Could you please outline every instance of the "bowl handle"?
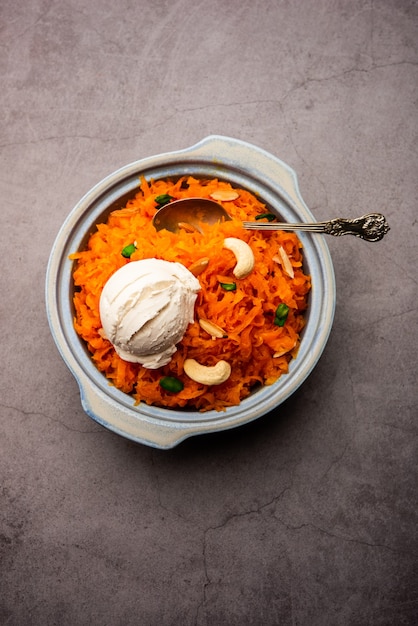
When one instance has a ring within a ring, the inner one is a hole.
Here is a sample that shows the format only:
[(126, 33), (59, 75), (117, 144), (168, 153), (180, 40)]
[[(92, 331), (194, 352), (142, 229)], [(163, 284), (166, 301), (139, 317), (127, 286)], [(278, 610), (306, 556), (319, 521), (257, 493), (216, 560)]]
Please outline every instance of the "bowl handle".
[[(155, 416), (151, 419), (137, 408), (134, 412), (131, 407), (127, 410), (101, 391), (85, 381), (78, 380), (82, 407), (89, 417), (102, 426), (123, 437), (148, 446), (160, 449), (171, 449), (187, 438), (201, 431), (201, 428), (197, 429), (192, 425), (188, 428), (184, 423), (179, 424), (156, 420)], [(140, 414), (140, 418), (136, 416), (136, 412)]]
[(280, 159), (264, 150), (245, 141), (220, 135), (209, 135), (194, 145), (179, 152), (188, 155), (192, 161), (200, 157), (212, 159), (214, 154), (220, 155), (229, 162), (236, 164), (238, 170), (247, 171), (250, 176), (259, 178), (268, 187), (278, 195), (291, 207), (306, 217), (307, 221), (314, 218), (304, 201), (300, 191), (297, 174), (293, 169)]

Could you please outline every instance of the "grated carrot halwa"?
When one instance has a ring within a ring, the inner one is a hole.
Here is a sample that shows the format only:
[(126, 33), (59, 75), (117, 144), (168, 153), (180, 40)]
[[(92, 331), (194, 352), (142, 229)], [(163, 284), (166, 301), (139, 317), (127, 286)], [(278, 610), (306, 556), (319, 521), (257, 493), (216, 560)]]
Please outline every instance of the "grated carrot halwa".
[[(219, 410), (238, 404), (257, 386), (271, 384), (288, 371), (289, 361), (297, 355), (311, 278), (303, 273), (301, 244), (295, 233), (280, 231), (252, 231), (243, 229), (241, 222), (268, 212), (265, 205), (245, 189), (235, 189), (240, 196), (232, 201), (221, 202), (233, 220), (210, 226), (202, 225), (203, 233), (182, 229), (176, 234), (163, 230), (157, 232), (150, 221), (157, 210), (155, 197), (166, 194), (176, 199), (187, 197), (208, 197), (215, 191), (232, 189), (230, 184), (217, 179), (201, 180), (186, 176), (176, 181), (166, 180), (148, 181), (142, 178), (139, 192), (125, 207), (110, 214), (106, 223), (98, 224), (85, 249), (70, 255), (75, 262), (73, 275), (74, 283), (75, 330), (86, 343), (96, 366), (117, 388), (133, 396), (135, 401), (170, 408), (184, 408), (202, 411)], [(145, 369), (142, 365), (123, 361), (103, 334), (99, 311), (99, 302), (102, 289), (112, 274), (124, 264), (141, 259), (154, 258), (180, 262), (188, 268), (204, 257), (210, 258), (207, 267), (198, 277), (201, 286), (195, 306), (195, 322), (189, 326), (170, 363), (156, 370)], [(193, 358), (203, 365), (213, 365), (222, 359), (230, 363), (232, 370), (229, 379), (220, 385), (206, 386), (192, 380), (184, 374), (183, 365), (186, 358)], [(248, 277), (238, 280), (232, 275), (236, 260), (232, 252), (223, 248), (225, 237), (237, 237), (247, 242), (255, 255), (255, 267)], [(172, 393), (162, 388), (159, 382), (165, 376), (177, 377), (185, 386), (179, 393)], [(199, 319), (208, 320), (221, 328), (227, 336), (213, 339), (199, 324)], [(274, 325), (275, 313), (281, 302), (290, 307), (284, 326)], [(287, 274), (277, 254), (281, 245), (293, 266), (293, 279)], [(121, 250), (134, 243), (136, 249), (129, 259), (122, 256)], [(220, 283), (236, 284), (236, 290), (225, 290)]]

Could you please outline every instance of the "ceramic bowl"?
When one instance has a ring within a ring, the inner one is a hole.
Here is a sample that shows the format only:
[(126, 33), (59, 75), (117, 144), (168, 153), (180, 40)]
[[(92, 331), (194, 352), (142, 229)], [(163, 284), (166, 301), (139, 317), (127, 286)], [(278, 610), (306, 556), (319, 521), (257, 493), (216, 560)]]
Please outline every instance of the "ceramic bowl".
[(312, 283), (306, 320), (297, 357), (291, 361), (289, 371), (274, 384), (257, 390), (237, 406), (228, 408), (223, 412), (210, 411), (203, 413), (153, 407), (142, 403), (135, 406), (132, 397), (109, 385), (108, 380), (96, 369), (83, 342), (74, 330), (72, 297), (73, 291), (71, 253), (83, 247), (96, 224), (105, 221), (109, 212), (124, 205), (138, 190), (140, 175), (154, 179), (187, 175), (208, 178), (217, 177), (256, 194), (284, 221), (316, 221), (301, 197), (295, 172), (278, 158), (255, 146), (237, 139), (220, 136), (209, 136), (191, 147), (142, 159), (119, 169), (94, 186), (78, 203), (67, 217), (57, 236), (50, 255), (46, 279), (46, 303), (48, 319), (53, 337), (63, 359), (78, 382), (83, 409), (94, 420), (111, 431), (136, 442), (162, 449), (172, 448), (189, 436), (233, 428), (254, 420), (271, 411), (295, 393), (315, 367), (324, 349), (332, 326), (335, 306), (335, 281), (331, 257), (323, 235), (300, 233), (304, 254), (304, 271), (311, 275)]

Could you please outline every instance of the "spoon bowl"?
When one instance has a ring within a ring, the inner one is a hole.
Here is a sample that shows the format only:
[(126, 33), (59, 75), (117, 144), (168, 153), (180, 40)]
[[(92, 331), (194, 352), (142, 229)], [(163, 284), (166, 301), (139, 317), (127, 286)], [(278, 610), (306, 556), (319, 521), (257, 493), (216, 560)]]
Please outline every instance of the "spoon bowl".
[(214, 224), (220, 221), (227, 221), (232, 219), (222, 206), (215, 201), (204, 198), (185, 198), (170, 202), (159, 209), (153, 218), (152, 222), (157, 231), (164, 229), (176, 233), (185, 224), (189, 225), (200, 232), (201, 230), (200, 225), (202, 222), (208, 224)]

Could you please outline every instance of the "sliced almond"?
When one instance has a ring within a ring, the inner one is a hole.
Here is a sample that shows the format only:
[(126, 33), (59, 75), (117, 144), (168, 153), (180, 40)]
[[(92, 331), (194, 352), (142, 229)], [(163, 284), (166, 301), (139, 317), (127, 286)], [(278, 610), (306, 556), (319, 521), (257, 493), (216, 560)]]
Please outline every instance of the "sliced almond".
[(119, 217), (130, 216), (138, 212), (138, 208), (136, 207), (126, 207), (121, 209), (117, 209), (111, 212), (111, 215), (115, 215)]
[(219, 190), (212, 192), (210, 195), (211, 198), (217, 201), (232, 201), (238, 198), (240, 194), (233, 190)]
[(193, 275), (197, 277), (198, 276), (206, 269), (209, 263), (209, 259), (208, 257), (204, 257), (200, 259), (191, 264), (191, 265), (188, 269)]
[(287, 254), (282, 246), (279, 246), (279, 255), (274, 256), (273, 259), (276, 263), (277, 262), (282, 265), (283, 269), (290, 278), (294, 278), (294, 270), (291, 262)]
[(192, 225), (186, 222), (178, 222), (178, 227), (181, 228), (187, 232), (192, 233), (198, 232), (197, 228), (196, 228)]
[(199, 324), (204, 331), (211, 335), (212, 339), (219, 338), (227, 338), (227, 334), (225, 332), (221, 327), (214, 323), (206, 319), (200, 318), (199, 320)]
[(290, 347), (279, 352), (275, 352), (273, 355), (273, 358), (278, 358), (286, 354), (295, 348), (297, 342), (295, 341), (293, 345), (293, 346)]
[(277, 352), (276, 351), (273, 355), (273, 358), (278, 358), (282, 356), (283, 356), (289, 352), (292, 348)]

